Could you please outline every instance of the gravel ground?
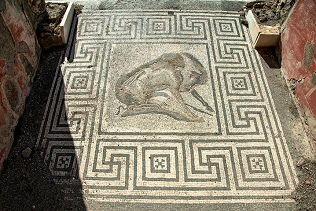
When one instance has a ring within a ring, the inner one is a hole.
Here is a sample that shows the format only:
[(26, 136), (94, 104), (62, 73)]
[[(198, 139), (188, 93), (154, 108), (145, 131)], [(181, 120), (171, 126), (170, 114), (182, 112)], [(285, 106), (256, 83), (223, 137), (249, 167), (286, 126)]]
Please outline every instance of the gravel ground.
[(297, 204), (297, 210), (304, 211), (302, 210), (315, 211), (316, 209), (316, 163), (312, 161), (306, 160), (308, 161), (301, 160), (297, 165), (298, 169), (299, 169), (298, 173), (299, 179), (299, 184), (296, 189), (296, 192), (293, 193), (293, 199), (295, 199)]

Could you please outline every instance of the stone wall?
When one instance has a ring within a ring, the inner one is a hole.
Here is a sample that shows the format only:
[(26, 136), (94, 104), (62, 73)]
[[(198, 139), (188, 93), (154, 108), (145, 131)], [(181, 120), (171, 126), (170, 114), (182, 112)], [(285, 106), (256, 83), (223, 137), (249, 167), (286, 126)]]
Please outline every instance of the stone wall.
[(312, 135), (316, 140), (316, 23), (316, 0), (298, 0), (291, 14), (290, 14), (288, 22), (284, 31), (282, 34), (282, 65), (285, 75), (292, 83), (294, 92), (297, 98), (299, 105), (303, 112), (310, 129)]
[(45, 7), (45, 0), (0, 0), (0, 44), (1, 48), (0, 53), (0, 172), (2, 169), (4, 160), (7, 156), (14, 139), (13, 138), (14, 130), (18, 122), (19, 118), (22, 114), (24, 109), (25, 100), (29, 93), (33, 78), (39, 62), (41, 50), (37, 40), (35, 32), (37, 24), (37, 17), (41, 14)]

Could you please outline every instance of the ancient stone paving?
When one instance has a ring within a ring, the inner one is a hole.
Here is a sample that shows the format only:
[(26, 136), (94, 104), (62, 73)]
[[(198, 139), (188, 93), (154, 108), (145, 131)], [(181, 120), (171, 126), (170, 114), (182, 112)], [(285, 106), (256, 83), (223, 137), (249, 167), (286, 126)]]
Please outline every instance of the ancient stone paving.
[[(66, 61), (56, 73), (38, 141), (38, 146), (45, 149), (43, 157), (59, 184), (74, 184), (81, 179), (85, 199), (108, 202), (179, 203), (227, 203), (292, 202), (290, 195), (297, 181), (289, 152), (258, 55), (252, 48), (247, 31), (240, 23), (238, 13), (230, 12), (203, 12), (199, 11), (185, 12), (161, 11), (85, 11), (79, 18), (76, 39), (76, 47), (73, 62)], [(65, 189), (65, 193), (71, 193), (70, 189)]]

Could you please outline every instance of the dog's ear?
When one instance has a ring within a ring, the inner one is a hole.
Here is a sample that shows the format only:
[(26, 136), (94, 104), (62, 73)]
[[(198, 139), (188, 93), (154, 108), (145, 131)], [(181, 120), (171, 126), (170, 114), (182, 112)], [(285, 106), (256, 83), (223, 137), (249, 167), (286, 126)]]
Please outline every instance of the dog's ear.
[(166, 53), (168, 54), (163, 54), (160, 58), (162, 61), (167, 62), (174, 66), (178, 67), (182, 67), (182, 69), (185, 65), (184, 58), (178, 53)]
[(198, 84), (202, 84), (201, 85), (205, 84), (208, 79), (207, 76), (206, 70), (199, 60), (195, 57), (192, 55), (188, 53), (182, 53), (183, 56), (189, 58), (193, 64), (194, 64), (195, 68), (193, 71), (198, 74), (200, 75), (199, 78)]

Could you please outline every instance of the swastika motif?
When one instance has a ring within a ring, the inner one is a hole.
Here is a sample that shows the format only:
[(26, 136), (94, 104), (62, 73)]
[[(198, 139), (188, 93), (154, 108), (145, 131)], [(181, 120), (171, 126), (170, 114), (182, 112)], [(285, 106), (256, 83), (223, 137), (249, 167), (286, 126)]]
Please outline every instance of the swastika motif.
[(232, 78), (233, 87), (235, 90), (239, 90), (246, 89), (247, 91), (247, 86), (245, 80), (245, 78), (233, 77), (235, 78)]
[(157, 156), (152, 156), (151, 159), (153, 160), (152, 167), (151, 166), (152, 170), (151, 172), (164, 172), (164, 171), (168, 172), (169, 168), (168, 169), (169, 165), (169, 157), (167, 156), (159, 156), (155, 155)]
[(255, 156), (248, 156), (249, 164), (248, 164), (250, 167), (250, 171), (253, 172), (264, 172), (267, 168), (263, 158), (265, 157)]
[(57, 153), (57, 160), (55, 168), (60, 169), (66, 169), (70, 167), (71, 166), (70, 163), (72, 159), (72, 157), (70, 156), (66, 156), (58, 155)]
[[(297, 181), (293, 165), (262, 67), (258, 56), (252, 47), (246, 29), (240, 24), (238, 12), (206, 12), (130, 11), (94, 11), (93, 13), (83, 12), (79, 17), (76, 39), (76, 47), (72, 63), (65, 61), (62, 66), (56, 73), (37, 145), (45, 149), (44, 159), (58, 183), (69, 183), (69, 176), (78, 175), (81, 180), (85, 197), (92, 200), (110, 202), (167, 203), (227, 203), (292, 202), (291, 195)], [(182, 103), (175, 103), (171, 110), (161, 109), (167, 99)], [(181, 68), (195, 67), (195, 71), (181, 72)], [(204, 81), (198, 86), (194, 86), (203, 74)], [(169, 87), (178, 82), (176, 91)], [(124, 116), (124, 110), (133, 109), (129, 114)], [(161, 106), (153, 110), (153, 104), (157, 105)], [(159, 77), (154, 76), (159, 68)], [(166, 77), (167, 72), (175, 77)], [(197, 66), (202, 67), (197, 71)]]
[(165, 23), (163, 22), (154, 22), (153, 25), (154, 23), (154, 28), (153, 26), (154, 31), (166, 30), (165, 29)]
[(225, 32), (231, 32), (232, 31), (232, 27), (231, 24), (221, 24), (221, 30)]

